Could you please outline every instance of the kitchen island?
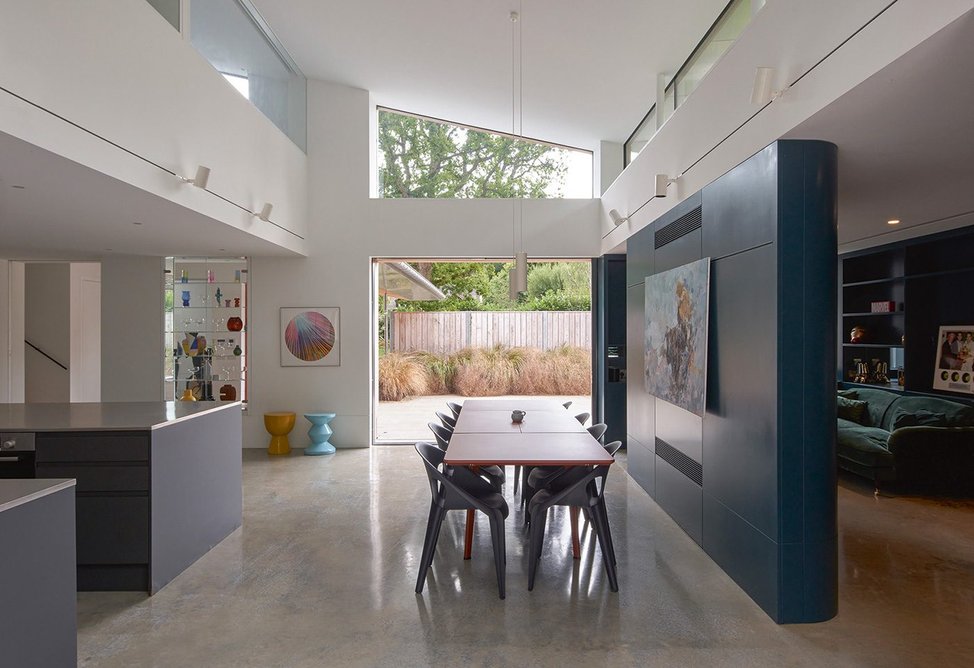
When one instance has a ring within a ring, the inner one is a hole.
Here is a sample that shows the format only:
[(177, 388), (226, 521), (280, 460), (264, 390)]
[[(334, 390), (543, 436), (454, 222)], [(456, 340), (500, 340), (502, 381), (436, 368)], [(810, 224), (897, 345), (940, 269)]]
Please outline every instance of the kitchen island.
[(0, 577), (0, 666), (74, 666), (77, 662), (75, 571), (75, 480), (17, 480), (0, 480), (0, 552), (3, 562)]
[(241, 525), (242, 506), (241, 403), (140, 402), (129, 403), (0, 404), (0, 430), (7, 439), (34, 433), (36, 478), (76, 478), (77, 590), (123, 590), (156, 592)]

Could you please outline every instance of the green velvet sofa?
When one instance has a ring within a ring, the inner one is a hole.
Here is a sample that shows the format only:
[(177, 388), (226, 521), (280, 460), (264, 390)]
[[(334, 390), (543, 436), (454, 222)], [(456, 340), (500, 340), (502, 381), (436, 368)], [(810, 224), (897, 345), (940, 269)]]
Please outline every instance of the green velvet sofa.
[(896, 486), (915, 489), (953, 491), (974, 489), (974, 407), (951, 400), (926, 396), (911, 396), (881, 389), (856, 388), (840, 391), (840, 416), (850, 417), (849, 404), (842, 398), (866, 402), (866, 407), (852, 406), (861, 411), (858, 421), (839, 417), (837, 432), (837, 460), (840, 468), (868, 477), (874, 481), (878, 490), (881, 482), (895, 482)]

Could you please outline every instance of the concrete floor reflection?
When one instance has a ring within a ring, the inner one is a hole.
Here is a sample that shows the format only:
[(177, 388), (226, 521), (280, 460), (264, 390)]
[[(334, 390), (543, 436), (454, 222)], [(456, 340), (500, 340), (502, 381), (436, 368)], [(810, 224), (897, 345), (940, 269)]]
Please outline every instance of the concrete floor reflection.
[(487, 522), (478, 520), (472, 561), (462, 560), (463, 512), (448, 515), (424, 595), (413, 592), (429, 501), (426, 475), (412, 447), (386, 447), (340, 452), (334, 456), (269, 458), (261, 451), (244, 452), (245, 525), (151, 599), (139, 594), (79, 593), (79, 663), (84, 666), (632, 666), (861, 666), (974, 665), (974, 570), (972, 564), (974, 504), (879, 498), (845, 480), (840, 488), (840, 616), (824, 625), (777, 627), (624, 473), (624, 463), (609, 475), (607, 498), (618, 559), (620, 593), (610, 593), (594, 535), (584, 530), (581, 560), (572, 560), (566, 512), (559, 508), (549, 527), (535, 591), (527, 592), (526, 536), (516, 498), (507, 522), (507, 600), (497, 599)]

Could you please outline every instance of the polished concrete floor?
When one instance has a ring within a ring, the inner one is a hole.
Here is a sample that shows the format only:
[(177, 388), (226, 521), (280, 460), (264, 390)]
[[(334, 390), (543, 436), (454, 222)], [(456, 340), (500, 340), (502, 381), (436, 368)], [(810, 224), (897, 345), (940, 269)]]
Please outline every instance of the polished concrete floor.
[(508, 519), (507, 600), (498, 600), (486, 522), (477, 525), (474, 560), (461, 560), (462, 512), (453, 512), (444, 527), (431, 578), (422, 597), (413, 592), (429, 500), (425, 475), (413, 448), (388, 446), (312, 458), (297, 455), (270, 460), (262, 451), (244, 452), (244, 525), (153, 598), (128, 593), (79, 593), (79, 664), (85, 666), (398, 666), (884, 666), (971, 666), (974, 656), (974, 504), (872, 496), (871, 489), (846, 480), (840, 488), (840, 616), (822, 625), (776, 626), (623, 472), (624, 463), (609, 475), (609, 511), (618, 557), (620, 593), (610, 593), (593, 536), (584, 533), (582, 559), (572, 561), (563, 513), (552, 522), (535, 591), (526, 591), (527, 565), (519, 510)]

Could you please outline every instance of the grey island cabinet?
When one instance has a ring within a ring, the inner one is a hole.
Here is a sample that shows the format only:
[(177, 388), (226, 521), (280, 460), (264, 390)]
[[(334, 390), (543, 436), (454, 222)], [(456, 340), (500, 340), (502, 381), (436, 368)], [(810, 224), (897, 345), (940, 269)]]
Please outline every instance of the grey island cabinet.
[(75, 666), (77, 661), (75, 566), (75, 480), (18, 480), (0, 480), (0, 553), (3, 563), (0, 576), (0, 666)]
[(0, 404), (0, 432), (12, 435), (32, 433), (35, 451), (35, 474), (37, 478), (74, 478), (77, 482), (76, 515), (77, 549), (77, 586), (79, 591), (118, 590), (156, 592), (241, 525), (242, 501), (241, 404), (237, 402), (206, 403), (154, 402), (144, 403)]

